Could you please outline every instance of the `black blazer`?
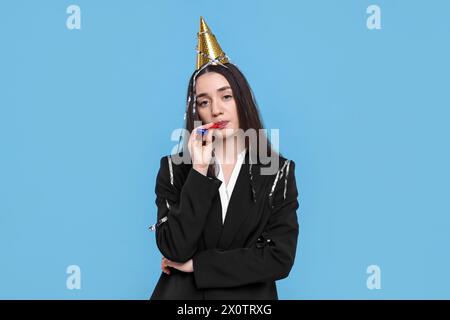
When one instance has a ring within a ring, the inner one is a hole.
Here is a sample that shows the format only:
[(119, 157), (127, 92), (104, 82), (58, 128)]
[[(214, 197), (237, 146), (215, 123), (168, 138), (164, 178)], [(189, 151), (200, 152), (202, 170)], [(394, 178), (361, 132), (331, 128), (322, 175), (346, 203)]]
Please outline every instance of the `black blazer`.
[(261, 174), (261, 168), (270, 166), (259, 163), (249, 164), (249, 156), (247, 152), (229, 202), (224, 224), (222, 224), (222, 208), (218, 190), (222, 182), (216, 178), (202, 175), (193, 168), (191, 164), (174, 164), (169, 155), (162, 158), (155, 186), (158, 224), (156, 231), (156, 243), (162, 255), (172, 261), (183, 262), (193, 259), (194, 272), (187, 273), (171, 268), (170, 276), (162, 272), (150, 299), (178, 299), (182, 300), (211, 299), (278, 299), (275, 281), (287, 277), (294, 263), (299, 229), (296, 211), (298, 207), (298, 195), (295, 178), (295, 163), (280, 156), (277, 174), (267, 175)]

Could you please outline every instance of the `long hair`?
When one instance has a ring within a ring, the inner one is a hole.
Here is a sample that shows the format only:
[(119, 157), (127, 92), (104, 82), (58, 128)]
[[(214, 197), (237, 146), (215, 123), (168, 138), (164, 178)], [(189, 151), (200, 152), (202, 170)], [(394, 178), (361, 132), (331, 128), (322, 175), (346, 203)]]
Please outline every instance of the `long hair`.
[[(225, 63), (225, 67), (221, 65), (208, 65), (199, 72), (196, 71), (191, 75), (188, 87), (187, 96), (186, 124), (186, 129), (190, 134), (194, 128), (194, 121), (199, 121), (204, 124), (199, 117), (198, 110), (194, 113), (195, 103), (195, 89), (194, 87), (195, 79), (203, 74), (211, 72), (215, 72), (220, 74), (226, 78), (231, 88), (236, 104), (240, 128), (245, 132), (249, 129), (256, 129), (257, 137), (256, 145), (251, 145), (249, 140), (245, 138), (245, 146), (248, 150), (250, 146), (253, 154), (258, 156), (261, 145), (265, 145), (265, 149), (270, 157), (278, 153), (273, 149), (271, 144), (265, 133), (260, 136), (259, 132), (264, 128), (258, 107), (252, 90), (247, 80), (241, 71), (233, 63)], [(210, 165), (208, 169), (208, 175), (215, 176), (215, 171), (213, 165)]]

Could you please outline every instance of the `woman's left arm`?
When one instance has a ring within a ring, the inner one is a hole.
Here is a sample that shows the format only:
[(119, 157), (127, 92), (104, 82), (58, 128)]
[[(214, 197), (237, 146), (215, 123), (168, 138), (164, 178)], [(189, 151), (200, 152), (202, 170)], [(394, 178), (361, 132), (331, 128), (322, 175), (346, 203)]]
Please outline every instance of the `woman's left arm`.
[(299, 229), (296, 210), (299, 206), (297, 198), (298, 194), (295, 178), (295, 163), (291, 161), (286, 193), (286, 197), (281, 205), (277, 206), (272, 213), (263, 234), (265, 239), (263, 243), (259, 242), (247, 248), (240, 248), (229, 250), (210, 249), (196, 253), (193, 258), (193, 268), (196, 285), (198, 289), (205, 288), (234, 287), (253, 283), (280, 280), (288, 276), (294, 263)]

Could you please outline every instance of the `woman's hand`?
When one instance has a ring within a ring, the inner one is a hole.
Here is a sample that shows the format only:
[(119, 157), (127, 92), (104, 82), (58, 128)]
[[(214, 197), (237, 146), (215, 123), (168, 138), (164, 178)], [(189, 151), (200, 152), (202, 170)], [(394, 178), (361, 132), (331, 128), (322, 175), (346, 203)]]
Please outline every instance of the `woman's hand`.
[(162, 258), (161, 267), (162, 271), (167, 274), (170, 275), (170, 269), (166, 263), (168, 260), (164, 257)]
[[(214, 129), (208, 129), (215, 123), (210, 121), (210, 123), (194, 128), (190, 136), (188, 144), (188, 149), (190, 153), (194, 169), (206, 176), (207, 174), (208, 167), (211, 162), (212, 156), (212, 151), (213, 133)], [(198, 130), (203, 128), (208, 130), (206, 134), (198, 133)], [(205, 145), (202, 143), (205, 142)]]
[(169, 267), (171, 267), (179, 270), (183, 272), (193, 272), (193, 260), (191, 259), (184, 263), (175, 262), (167, 259), (163, 256), (161, 266), (163, 272), (170, 275), (170, 271)]

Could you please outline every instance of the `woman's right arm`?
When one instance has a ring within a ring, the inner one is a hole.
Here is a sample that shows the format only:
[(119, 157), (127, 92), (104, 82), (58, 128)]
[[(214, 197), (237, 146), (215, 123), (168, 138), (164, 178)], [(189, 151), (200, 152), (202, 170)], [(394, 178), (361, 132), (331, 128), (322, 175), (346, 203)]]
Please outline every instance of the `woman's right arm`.
[(166, 216), (167, 220), (161, 224), (156, 229), (156, 239), (158, 248), (164, 256), (170, 260), (178, 262), (184, 262), (190, 259), (195, 253), (197, 249), (197, 244), (202, 233), (205, 222), (213, 200), (221, 184), (220, 180), (205, 176), (193, 168), (191, 168), (185, 182), (180, 191), (171, 184), (168, 157), (162, 157), (161, 162), (160, 169), (157, 177), (155, 190), (156, 194), (157, 215), (158, 221)]
[[(165, 221), (156, 228), (156, 237), (157, 245), (163, 256), (173, 261), (180, 262), (188, 261), (196, 253), (197, 245), (203, 230), (209, 210), (222, 182), (218, 179), (209, 177), (205, 173), (211, 159), (212, 141), (212, 129), (206, 136), (196, 140), (195, 133), (190, 137), (189, 150), (194, 162), (181, 189), (174, 187), (173, 183), (176, 167), (168, 164), (170, 160), (167, 156), (162, 158), (156, 182), (155, 190), (156, 194), (157, 216), (158, 221), (164, 217)], [(199, 127), (208, 128), (213, 124), (209, 124)], [(201, 140), (205, 141), (204, 145)]]

